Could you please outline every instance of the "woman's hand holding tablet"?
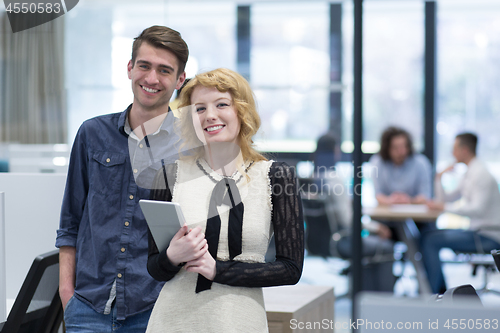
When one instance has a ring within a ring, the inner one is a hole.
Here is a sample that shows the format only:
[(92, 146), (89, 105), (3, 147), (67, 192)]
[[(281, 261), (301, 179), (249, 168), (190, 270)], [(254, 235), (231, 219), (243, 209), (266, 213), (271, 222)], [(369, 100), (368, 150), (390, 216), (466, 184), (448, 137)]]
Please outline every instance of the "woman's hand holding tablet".
[(138, 201), (146, 219), (149, 228), (159, 251), (164, 251), (169, 245), (171, 240), (181, 227), (186, 224), (180, 205), (176, 203), (162, 201), (148, 200), (142, 200)]
[(207, 251), (208, 247), (205, 235), (202, 231), (201, 227), (197, 227), (191, 230), (188, 229), (187, 225), (184, 225), (173, 237), (167, 250), (167, 256), (172, 264), (176, 265), (198, 259), (204, 255)]

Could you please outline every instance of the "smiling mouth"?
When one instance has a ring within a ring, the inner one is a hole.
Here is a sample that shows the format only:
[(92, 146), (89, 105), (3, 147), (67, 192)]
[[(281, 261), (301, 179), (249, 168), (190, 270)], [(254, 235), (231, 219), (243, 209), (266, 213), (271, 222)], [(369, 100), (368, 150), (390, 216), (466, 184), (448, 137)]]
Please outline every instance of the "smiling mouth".
[(141, 86), (141, 88), (147, 92), (151, 93), (155, 93), (159, 91), (160, 90), (144, 87), (146, 86)]
[(216, 131), (221, 129), (225, 126), (223, 125), (216, 125), (218, 126), (207, 127), (205, 130), (205, 131), (210, 132)]

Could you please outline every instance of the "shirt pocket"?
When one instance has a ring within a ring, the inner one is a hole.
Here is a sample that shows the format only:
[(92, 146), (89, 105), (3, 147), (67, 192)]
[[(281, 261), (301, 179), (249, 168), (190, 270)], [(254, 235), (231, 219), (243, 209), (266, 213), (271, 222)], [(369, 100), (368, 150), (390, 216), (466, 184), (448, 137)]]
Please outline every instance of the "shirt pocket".
[(125, 174), (125, 169), (126, 155), (116, 153), (100, 152), (95, 152), (92, 156), (91, 163), (90, 188), (94, 190), (95, 192), (107, 195), (119, 195), (121, 192), (121, 187)]

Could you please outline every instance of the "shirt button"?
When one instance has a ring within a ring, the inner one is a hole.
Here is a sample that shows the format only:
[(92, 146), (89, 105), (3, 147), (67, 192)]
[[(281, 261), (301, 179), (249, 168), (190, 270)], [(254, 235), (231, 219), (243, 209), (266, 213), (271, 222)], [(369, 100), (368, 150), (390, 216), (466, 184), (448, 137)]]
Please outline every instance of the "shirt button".
[(125, 223), (126, 228), (127, 227), (131, 224), (127, 221)]
[(122, 274), (120, 273), (118, 273), (117, 276), (118, 278), (122, 278)]
[(141, 144), (140, 143), (139, 148), (143, 148), (143, 144)]
[(132, 200), (134, 197), (135, 196), (131, 195), (128, 197)]
[(139, 171), (136, 169), (134, 169), (133, 172), (136, 173)]
[(121, 250), (122, 253), (126, 251), (126, 249), (122, 247)]
[(110, 158), (107, 158), (106, 161), (108, 164), (110, 162)]

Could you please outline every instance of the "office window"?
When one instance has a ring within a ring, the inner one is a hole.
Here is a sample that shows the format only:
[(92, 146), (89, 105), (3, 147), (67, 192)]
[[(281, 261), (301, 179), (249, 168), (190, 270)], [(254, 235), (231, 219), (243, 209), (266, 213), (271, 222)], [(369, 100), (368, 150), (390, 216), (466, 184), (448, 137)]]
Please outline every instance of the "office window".
[(251, 41), (250, 80), (258, 101), (258, 107), (262, 120), (261, 131), (257, 137), (259, 143), (264, 143), (263, 149), (273, 151), (314, 151), (316, 138), (328, 130), (329, 118), (328, 100), (329, 88), (329, 3), (316, 2), (264, 3), (256, 2), (251, 7)]
[[(364, 153), (378, 152), (381, 133), (388, 125), (396, 125), (406, 128), (413, 136), (417, 150), (423, 149), (423, 81), (424, 27), (424, 6), (422, 1), (365, 1), (364, 5), (363, 50), (363, 148)], [(349, 2), (343, 2), (343, 47), (344, 53), (343, 82), (344, 86), (343, 105), (342, 147), (345, 152), (352, 152), (353, 80), (353, 5)]]
[(66, 81), (68, 108), (68, 143), (72, 142), (77, 131), (82, 122), (92, 117), (113, 112), (123, 111), (133, 100), (130, 81), (127, 76), (127, 64), (131, 57), (133, 39), (144, 29), (153, 25), (165, 25), (179, 31), (190, 48), (190, 57), (185, 69), (189, 78), (197, 73), (219, 67), (236, 68), (235, 44), (236, 4), (229, 2), (199, 2), (191, 1), (185, 4), (166, 1), (139, 2), (128, 0), (114, 0), (104, 2), (81, 2), (65, 16), (66, 31), (65, 42), (66, 66)]
[(479, 134), (478, 156), (488, 162), (491, 170), (500, 181), (500, 155), (498, 154), (500, 146), (500, 134), (497, 127), (500, 122), (500, 97), (498, 93), (500, 89), (500, 15), (500, 3), (496, 1), (441, 1), (438, 5), (438, 62), (437, 141), (437, 150), (438, 170), (451, 163), (453, 159), (451, 152), (455, 135), (464, 131), (472, 131)]
[(185, 3), (181, 2), (165, 1), (166, 5), (165, 16), (165, 21), (166, 25), (179, 31), (182, 35), (189, 47), (190, 53), (189, 66), (186, 71), (189, 78), (198, 73), (221, 67), (236, 70), (236, 4), (228, 1), (201, 1), (197, 2), (191, 1)]

